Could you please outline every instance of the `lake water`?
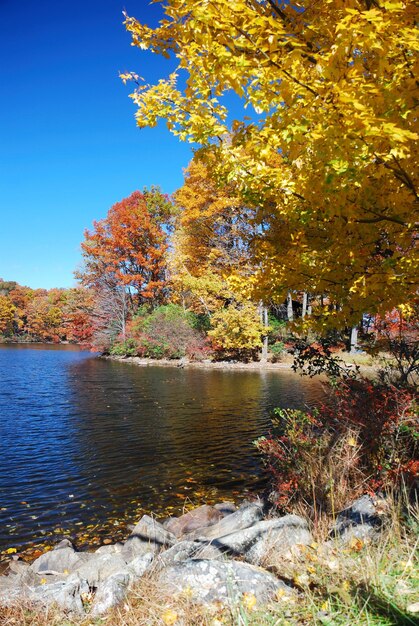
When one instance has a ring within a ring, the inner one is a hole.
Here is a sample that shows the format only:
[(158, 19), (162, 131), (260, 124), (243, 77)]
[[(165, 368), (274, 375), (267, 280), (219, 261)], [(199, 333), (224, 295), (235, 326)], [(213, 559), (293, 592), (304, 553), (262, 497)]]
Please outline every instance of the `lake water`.
[(152, 511), (159, 515), (178, 514), (187, 505), (237, 497), (247, 490), (262, 490), (264, 477), (252, 440), (268, 431), (272, 409), (277, 406), (298, 408), (315, 403), (322, 395), (320, 383), (281, 371), (230, 371), (161, 367), (143, 367), (105, 360), (71, 346), (19, 345), (1, 345), (0, 351), (0, 550), (43, 542), (69, 534), (81, 545), (121, 536), (126, 532), (126, 521), (134, 522), (143, 513)]

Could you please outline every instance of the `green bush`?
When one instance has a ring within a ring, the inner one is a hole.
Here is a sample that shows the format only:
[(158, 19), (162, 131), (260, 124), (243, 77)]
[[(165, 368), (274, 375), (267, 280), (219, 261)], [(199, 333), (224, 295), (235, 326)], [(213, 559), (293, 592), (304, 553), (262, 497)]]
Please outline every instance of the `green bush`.
[(133, 356), (137, 355), (138, 350), (137, 349), (137, 345), (135, 339), (129, 338), (124, 341), (118, 342), (113, 345), (110, 350), (110, 355), (123, 356)]

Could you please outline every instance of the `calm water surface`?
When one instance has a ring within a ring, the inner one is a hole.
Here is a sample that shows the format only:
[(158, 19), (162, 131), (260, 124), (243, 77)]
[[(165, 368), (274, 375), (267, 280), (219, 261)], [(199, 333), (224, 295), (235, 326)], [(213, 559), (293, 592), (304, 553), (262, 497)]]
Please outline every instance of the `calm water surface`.
[(296, 407), (313, 404), (322, 395), (320, 384), (286, 372), (224, 371), (139, 366), (104, 360), (70, 346), (3, 346), (0, 351), (0, 550), (44, 540), (53, 533), (57, 536), (65, 532), (76, 533), (88, 525), (98, 526), (90, 532), (104, 538), (114, 520), (134, 520), (142, 510), (158, 513), (179, 512), (186, 501), (193, 501), (231, 498), (248, 489), (261, 489), (263, 475), (251, 441), (267, 431), (272, 410), (275, 406)]

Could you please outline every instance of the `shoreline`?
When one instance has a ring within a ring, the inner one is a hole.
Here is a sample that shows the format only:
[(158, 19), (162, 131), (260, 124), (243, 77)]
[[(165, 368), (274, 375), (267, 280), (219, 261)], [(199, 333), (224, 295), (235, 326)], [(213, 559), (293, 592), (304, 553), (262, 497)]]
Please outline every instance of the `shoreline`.
[[(141, 367), (176, 367), (182, 369), (187, 368), (196, 369), (219, 370), (270, 371), (284, 371), (298, 375), (304, 375), (292, 368), (293, 360), (291, 356), (285, 360), (277, 363), (255, 361), (246, 363), (237, 361), (191, 361), (185, 358), (177, 359), (154, 359), (135, 356), (103, 355), (99, 355), (98, 358), (124, 363), (132, 364)], [(358, 366), (361, 372), (376, 372), (377, 365), (360, 364), (343, 361), (345, 365), (354, 367)]]
[(185, 368), (206, 369), (231, 370), (236, 370), (240, 369), (247, 370), (287, 370), (293, 372), (292, 367), (292, 361), (275, 363), (247, 362), (249, 363), (234, 361), (191, 361), (187, 359), (154, 359), (135, 356), (101, 355), (99, 358), (108, 360), (129, 363), (142, 367), (149, 367), (153, 366)]

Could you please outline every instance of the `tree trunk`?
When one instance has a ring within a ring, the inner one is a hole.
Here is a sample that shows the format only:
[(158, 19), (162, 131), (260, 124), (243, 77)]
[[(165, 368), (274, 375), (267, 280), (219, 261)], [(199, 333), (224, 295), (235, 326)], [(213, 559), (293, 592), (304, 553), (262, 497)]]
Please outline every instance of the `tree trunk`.
[(291, 292), (288, 292), (287, 299), (287, 317), (289, 322), (291, 322), (294, 320), (293, 307), (292, 297)]
[[(260, 359), (260, 363), (266, 363), (268, 356), (268, 335), (267, 333), (263, 335), (262, 342), (262, 349)], [(268, 308), (261, 303), (259, 305), (259, 312), (262, 325), (266, 328), (269, 325), (268, 320)]]
[(308, 296), (307, 292), (303, 292), (302, 312), (302, 318), (304, 319), (307, 313), (308, 303)]
[(351, 328), (350, 343), (350, 353), (354, 353), (357, 351), (358, 347), (358, 325), (356, 325)]

